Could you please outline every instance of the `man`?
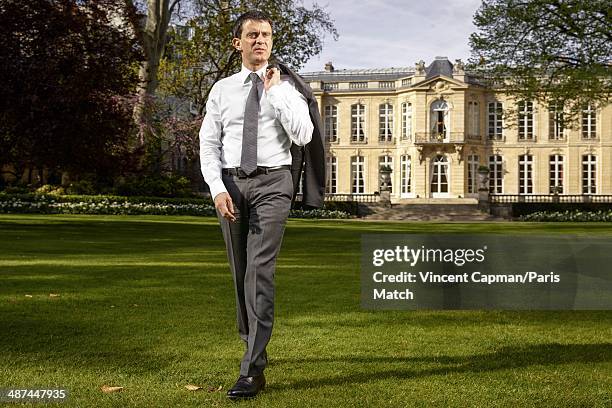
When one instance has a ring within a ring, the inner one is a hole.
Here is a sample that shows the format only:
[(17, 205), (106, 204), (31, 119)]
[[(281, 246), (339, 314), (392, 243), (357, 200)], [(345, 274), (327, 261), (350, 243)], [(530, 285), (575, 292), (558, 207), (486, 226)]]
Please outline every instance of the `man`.
[(275, 68), (267, 70), (273, 44), (271, 19), (264, 13), (259, 11), (249, 11), (238, 18), (234, 28), (232, 46), (241, 53), (242, 71), (216, 83), (211, 90), (206, 106), (206, 113), (200, 132), (200, 149), (202, 173), (210, 188), (219, 219), (235, 284), (238, 332), (246, 347), (240, 368), (240, 377), (227, 394), (230, 399), (255, 397), (265, 386), (264, 370), (267, 364), (266, 347), (270, 339), (273, 324), (274, 302), (274, 269), (293, 195), (290, 145), (304, 146), (311, 141), (313, 129), (306, 100), (289, 81), (281, 81), (279, 69)]

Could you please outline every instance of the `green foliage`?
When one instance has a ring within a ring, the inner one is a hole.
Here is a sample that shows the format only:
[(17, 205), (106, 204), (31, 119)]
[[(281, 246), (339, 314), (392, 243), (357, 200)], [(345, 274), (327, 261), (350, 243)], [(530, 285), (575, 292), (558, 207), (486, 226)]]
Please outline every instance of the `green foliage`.
[(66, 192), (64, 188), (60, 186), (56, 186), (48, 184), (45, 184), (35, 190), (35, 194), (42, 195), (47, 195), (45, 194), (54, 195), (64, 195)]
[(164, 59), (160, 62), (160, 90), (163, 95), (192, 100), (200, 115), (204, 113), (205, 103), (212, 85), (220, 79), (240, 70), (241, 61), (240, 54), (231, 46), (233, 24), (239, 15), (252, 8), (257, 8), (268, 12), (273, 22), (273, 52), (275, 57), (297, 70), (311, 57), (320, 53), (322, 49), (322, 39), (325, 34), (330, 34), (337, 39), (337, 32), (329, 15), (315, 3), (309, 10), (295, 0), (279, 2), (270, 0), (249, 1), (233, 0), (222, 2), (207, 0), (196, 0), (196, 16), (188, 21), (186, 25), (193, 30), (193, 38), (188, 39), (183, 32), (175, 30), (171, 33)]
[[(66, 196), (38, 194), (12, 194), (0, 193), (0, 213), (31, 213), (54, 214), (96, 214), (119, 215), (182, 215), (205, 216), (217, 216), (214, 205), (211, 199), (193, 199), (146, 197), (139, 197), (71, 195)], [(350, 214), (336, 210), (299, 210), (291, 210), (290, 217), (295, 218), (341, 219), (349, 218)]]
[(294, 218), (317, 219), (345, 219), (349, 218), (349, 214), (341, 211), (333, 211), (322, 209), (316, 209), (314, 210), (291, 210), (289, 217)]
[[(564, 105), (567, 113), (563, 120), (569, 123), (575, 122), (583, 107), (590, 103), (595, 107), (605, 105), (610, 98), (610, 89), (612, 42), (610, 3), (604, 0), (571, 0), (567, 1), (547, 0), (485, 0), (473, 18), (478, 31), (470, 36), (472, 52), (469, 69), (483, 75), (492, 86), (494, 80), (504, 82), (501, 88), (518, 100), (537, 100), (543, 103), (553, 103)], [(508, 110), (510, 115), (514, 114), (514, 110)]]
[(519, 220), (523, 221), (554, 222), (612, 222), (612, 210), (591, 212), (592, 211), (588, 211), (572, 210), (574, 211), (556, 212), (537, 212), (521, 216)]
[(191, 187), (190, 181), (186, 178), (182, 176), (163, 176), (158, 177), (147, 177), (130, 179), (124, 183), (117, 186), (115, 190), (118, 195), (131, 196), (145, 196), (168, 197), (192, 197), (193, 193)]
[(11, 164), (17, 169), (28, 167), (46, 168), (53, 172), (67, 170), (74, 175), (94, 171), (101, 177), (112, 177), (121, 171), (126, 159), (126, 144), (131, 125), (131, 113), (123, 96), (133, 93), (136, 76), (129, 66), (138, 58), (134, 42), (130, 35), (112, 23), (113, 18), (122, 11), (122, 6), (111, 0), (88, 2), (73, 0), (54, 1), (42, 0), (3, 0), (0, 5), (0, 117), (0, 164)]
[(97, 192), (92, 182), (88, 180), (83, 180), (70, 183), (66, 190), (66, 194), (77, 195), (89, 195), (96, 194)]
[(512, 203), (512, 213), (514, 217), (519, 217), (538, 212), (548, 213), (557, 212), (563, 213), (564, 212), (585, 212), (612, 211), (612, 203)]

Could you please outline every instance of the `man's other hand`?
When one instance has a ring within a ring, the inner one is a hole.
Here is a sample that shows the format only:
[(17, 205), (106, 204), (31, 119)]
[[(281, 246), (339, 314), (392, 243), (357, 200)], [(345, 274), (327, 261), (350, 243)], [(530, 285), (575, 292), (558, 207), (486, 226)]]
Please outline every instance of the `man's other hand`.
[(227, 192), (223, 192), (216, 195), (214, 199), (214, 203), (216, 208), (222, 216), (232, 222), (236, 222), (236, 218), (234, 214), (234, 209), (233, 202), (230, 196)]
[(280, 70), (277, 68), (272, 68), (268, 70), (267, 69), (264, 79), (264, 87), (267, 92), (272, 86), (280, 84), (281, 80), (280, 79)]

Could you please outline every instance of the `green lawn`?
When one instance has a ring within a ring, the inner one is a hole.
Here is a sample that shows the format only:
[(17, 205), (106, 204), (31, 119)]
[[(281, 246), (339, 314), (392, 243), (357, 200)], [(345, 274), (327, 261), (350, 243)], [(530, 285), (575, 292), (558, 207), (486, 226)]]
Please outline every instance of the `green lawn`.
[[(237, 377), (242, 345), (236, 333), (233, 288), (218, 224), (214, 218), (134, 216), (0, 215), (0, 387), (61, 387), (70, 391), (65, 407), (156, 407), (237, 406), (224, 396)], [(362, 232), (486, 232), (603, 234), (612, 235), (612, 224), (446, 223), (389, 223), (349, 221), (290, 220), (277, 267), (276, 323), (269, 349), (268, 388), (256, 400), (237, 404), (267, 407), (404, 407), (612, 407), (612, 311), (519, 312), (515, 311), (366, 311), (360, 309), (359, 255)], [(121, 393), (103, 394), (99, 388), (106, 384), (126, 387)], [(189, 383), (203, 386), (205, 391), (191, 392), (183, 387)], [(208, 392), (205, 388), (221, 386), (222, 391)]]

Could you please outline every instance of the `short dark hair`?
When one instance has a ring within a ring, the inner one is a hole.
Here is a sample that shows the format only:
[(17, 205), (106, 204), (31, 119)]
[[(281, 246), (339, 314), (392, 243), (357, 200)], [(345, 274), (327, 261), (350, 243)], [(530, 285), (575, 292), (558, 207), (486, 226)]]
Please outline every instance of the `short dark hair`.
[(248, 20), (261, 21), (267, 21), (272, 27), (272, 21), (268, 14), (262, 11), (253, 9), (246, 12), (239, 16), (234, 25), (233, 30), (233, 34), (234, 38), (241, 38), (242, 31), (244, 23)]

